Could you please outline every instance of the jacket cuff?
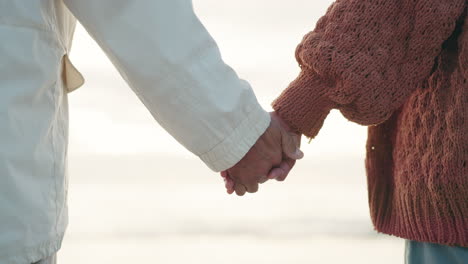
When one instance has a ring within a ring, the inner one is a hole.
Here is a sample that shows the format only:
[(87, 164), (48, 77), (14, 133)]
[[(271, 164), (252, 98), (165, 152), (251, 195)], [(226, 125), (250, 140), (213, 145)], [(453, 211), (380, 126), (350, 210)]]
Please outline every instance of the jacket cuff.
[(233, 130), (231, 134), (224, 139), (224, 140), (209, 151), (203, 154), (199, 155), (200, 159), (211, 169), (217, 172), (226, 170), (232, 167), (240, 161), (245, 156), (252, 146), (256, 143), (260, 136), (264, 134), (270, 123), (270, 115), (257, 103), (252, 111), (250, 111), (240, 125)]
[(331, 110), (335, 107), (335, 103), (329, 99), (326, 93), (330, 91), (331, 87), (322, 79), (318, 75), (314, 74), (301, 73), (297, 79), (291, 83), (287, 89), (273, 102), (272, 107), (277, 113), (294, 131), (302, 134), (312, 139), (317, 135), (323, 125), (325, 119)]

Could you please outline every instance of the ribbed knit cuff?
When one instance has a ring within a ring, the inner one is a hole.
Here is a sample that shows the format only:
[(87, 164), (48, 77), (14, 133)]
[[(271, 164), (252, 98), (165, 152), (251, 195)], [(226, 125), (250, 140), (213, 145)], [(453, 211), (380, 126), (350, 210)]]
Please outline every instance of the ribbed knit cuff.
[(292, 82), (289, 86), (272, 104), (273, 108), (284, 121), (294, 130), (310, 138), (314, 138), (318, 133), (321, 128), (326, 117), (335, 105), (325, 94), (330, 88), (318, 75), (302, 72), (296, 80)]
[(242, 159), (259, 138), (267, 129), (270, 123), (270, 115), (258, 103), (254, 108), (245, 118), (238, 127), (234, 129), (232, 133), (224, 140), (209, 151), (199, 156), (204, 163), (211, 169), (218, 172), (231, 168)]

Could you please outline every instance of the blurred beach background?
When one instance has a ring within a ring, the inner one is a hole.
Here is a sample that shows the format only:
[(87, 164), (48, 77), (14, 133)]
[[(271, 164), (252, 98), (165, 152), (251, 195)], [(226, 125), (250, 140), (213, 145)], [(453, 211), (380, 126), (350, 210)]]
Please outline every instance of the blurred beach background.
[[(71, 59), (86, 78), (86, 85), (70, 95), (70, 137), (69, 160), (70, 187), (69, 194), (70, 220), (68, 232), (58, 256), (60, 263), (72, 264), (95, 263), (189, 263), (193, 264), (268, 263), (349, 263), (370, 264), (403, 263), (404, 240), (376, 233), (373, 229), (368, 212), (364, 164), (366, 129), (344, 119), (337, 110), (331, 113), (318, 137), (309, 144), (307, 139), (303, 139), (303, 147), (306, 157), (300, 161), (284, 183), (268, 182), (262, 185), (258, 193), (239, 197), (226, 195), (221, 177), (209, 170), (197, 157), (183, 148), (159, 126), (125, 83), (99, 48), (82, 27), (77, 27)], [(299, 71), (294, 55), (295, 48), (305, 34), (313, 28), (332, 1), (286, 0), (194, 0), (194, 7), (201, 20), (218, 43), (225, 61), (236, 70), (239, 75), (250, 82), (261, 104), (270, 111), (270, 102), (294, 79)]]

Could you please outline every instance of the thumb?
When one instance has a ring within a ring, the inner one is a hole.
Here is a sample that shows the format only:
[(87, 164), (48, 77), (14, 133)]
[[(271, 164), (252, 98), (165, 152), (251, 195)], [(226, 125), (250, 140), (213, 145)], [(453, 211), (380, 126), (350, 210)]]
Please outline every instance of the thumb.
[(298, 135), (294, 133), (285, 131), (283, 128), (281, 133), (282, 139), (282, 148), (284, 153), (290, 158), (295, 160), (300, 159), (302, 159), (304, 155), (303, 153), (300, 149), (300, 135)]

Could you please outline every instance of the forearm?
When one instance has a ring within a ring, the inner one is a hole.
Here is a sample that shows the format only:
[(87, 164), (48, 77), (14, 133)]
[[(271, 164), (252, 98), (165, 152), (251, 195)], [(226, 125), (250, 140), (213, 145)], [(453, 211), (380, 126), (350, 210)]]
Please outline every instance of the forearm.
[(107, 0), (94, 1), (89, 0), (67, 0), (66, 4), (78, 19), (103, 49), (129, 85), (136, 93), (159, 123), (184, 146), (198, 156), (211, 168), (218, 171), (229, 168), (241, 159), (267, 127), (270, 121), (269, 115), (260, 107), (249, 84), (238, 77), (235, 72), (222, 61), (217, 45), (195, 15), (190, 1), (180, 0), (115, 1)]

